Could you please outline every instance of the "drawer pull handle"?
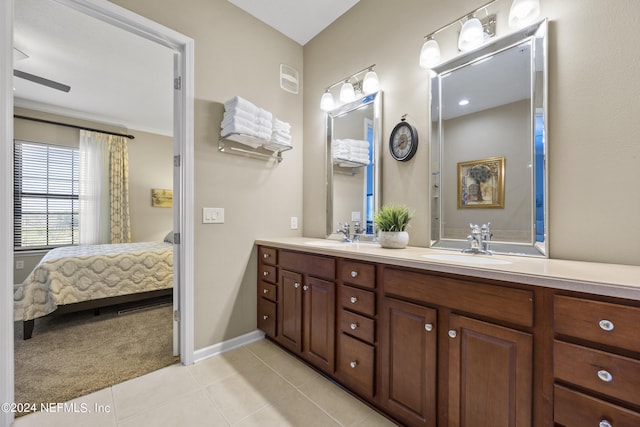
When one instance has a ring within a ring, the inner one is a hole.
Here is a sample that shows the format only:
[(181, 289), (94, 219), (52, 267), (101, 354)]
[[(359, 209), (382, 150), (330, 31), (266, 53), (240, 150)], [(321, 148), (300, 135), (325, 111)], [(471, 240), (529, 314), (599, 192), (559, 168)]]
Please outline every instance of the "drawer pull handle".
[(263, 276), (266, 276), (264, 277), (268, 276), (269, 273), (266, 271), (264, 271), (263, 274)]
[(264, 253), (263, 256), (264, 260), (265, 259), (269, 258), (270, 255), (268, 253)]
[(426, 323), (424, 326), (424, 327), (427, 332), (431, 332), (433, 329), (433, 324), (429, 323)]
[(599, 422), (599, 427), (613, 427), (613, 426), (608, 420), (604, 419)]
[(268, 294), (269, 290), (268, 289), (264, 289), (263, 292), (264, 294)]
[(356, 330), (358, 326), (359, 325), (355, 322), (354, 322), (350, 324), (350, 328), (353, 330)]
[(603, 381), (606, 382), (611, 382), (613, 379), (613, 377), (608, 371), (604, 370), (599, 370), (597, 373), (598, 378)]
[(357, 361), (351, 361), (350, 364), (349, 364), (352, 369), (355, 369), (356, 368), (358, 364)]
[(351, 271), (351, 276), (352, 278), (356, 278), (358, 276), (358, 272), (356, 271)]
[(296, 289), (300, 287), (300, 284), (297, 282), (294, 283), (294, 288), (296, 288)]
[(267, 315), (263, 315), (263, 320), (268, 320), (269, 318), (269, 316)]
[(456, 338), (457, 334), (458, 333), (454, 330), (449, 330), (448, 333), (449, 337), (452, 338)]
[(614, 328), (614, 323), (608, 320), (604, 319), (602, 320), (600, 320), (599, 323), (598, 322), (600, 328), (605, 331), (612, 331)]
[(354, 296), (353, 295), (350, 299), (350, 301), (353, 305), (354, 304), (358, 301), (358, 298)]
[(310, 288), (309, 287), (308, 285), (304, 285), (303, 288), (304, 291), (306, 291)]

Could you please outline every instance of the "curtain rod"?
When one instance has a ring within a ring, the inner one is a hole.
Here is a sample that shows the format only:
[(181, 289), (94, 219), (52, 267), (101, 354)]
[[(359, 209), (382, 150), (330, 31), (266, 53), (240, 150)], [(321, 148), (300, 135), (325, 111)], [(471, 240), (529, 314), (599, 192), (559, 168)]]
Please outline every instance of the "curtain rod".
[(120, 136), (125, 137), (131, 139), (135, 139), (135, 136), (121, 133), (110, 132), (102, 130), (80, 126), (64, 123), (35, 118), (26, 116), (18, 115), (14, 115), (14, 118), (22, 119), (27, 120), (43, 123), (73, 128), (83, 130), (98, 132), (116, 136)]

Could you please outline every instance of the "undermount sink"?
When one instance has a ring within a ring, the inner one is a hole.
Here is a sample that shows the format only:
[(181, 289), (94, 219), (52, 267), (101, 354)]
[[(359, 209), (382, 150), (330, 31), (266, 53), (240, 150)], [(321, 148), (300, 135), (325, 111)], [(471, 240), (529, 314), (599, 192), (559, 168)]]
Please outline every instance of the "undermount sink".
[(340, 247), (349, 245), (349, 242), (334, 241), (328, 240), (326, 241), (308, 241), (303, 243), (306, 245), (320, 247)]
[(511, 264), (511, 262), (505, 260), (493, 258), (489, 256), (482, 256), (470, 254), (426, 254), (421, 257), (438, 261), (443, 261), (466, 264), (483, 265), (500, 265)]

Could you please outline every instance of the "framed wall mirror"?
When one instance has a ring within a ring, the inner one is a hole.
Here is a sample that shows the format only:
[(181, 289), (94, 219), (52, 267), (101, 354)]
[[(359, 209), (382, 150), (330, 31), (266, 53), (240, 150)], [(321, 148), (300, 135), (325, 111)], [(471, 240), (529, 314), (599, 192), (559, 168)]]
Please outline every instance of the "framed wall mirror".
[(546, 19), (433, 68), (431, 80), (431, 138), (430, 145), (431, 247), (460, 250), (469, 247), (467, 239), (471, 224), (490, 224), (492, 234), (491, 251), (528, 256), (548, 256), (548, 238), (547, 118), (547, 25)]
[(327, 149), (326, 154), (327, 178), (326, 225), (328, 238), (342, 238), (346, 236), (337, 234), (338, 228), (342, 228), (342, 224), (349, 224), (351, 235), (358, 234), (359, 241), (373, 241), (375, 237), (373, 223), (373, 212), (379, 208), (380, 198), (380, 157), (382, 92), (379, 91), (328, 112), (326, 118), (326, 135)]

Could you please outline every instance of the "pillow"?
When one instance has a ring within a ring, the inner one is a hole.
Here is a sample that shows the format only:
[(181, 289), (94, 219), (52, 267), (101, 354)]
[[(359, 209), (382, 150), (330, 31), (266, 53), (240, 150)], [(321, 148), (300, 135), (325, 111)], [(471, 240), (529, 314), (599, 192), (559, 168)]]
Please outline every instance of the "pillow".
[(174, 235), (173, 231), (171, 231), (165, 236), (164, 241), (164, 242), (173, 244), (174, 242)]

